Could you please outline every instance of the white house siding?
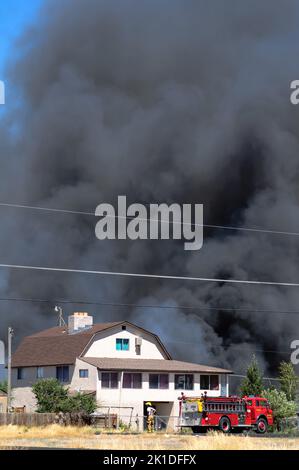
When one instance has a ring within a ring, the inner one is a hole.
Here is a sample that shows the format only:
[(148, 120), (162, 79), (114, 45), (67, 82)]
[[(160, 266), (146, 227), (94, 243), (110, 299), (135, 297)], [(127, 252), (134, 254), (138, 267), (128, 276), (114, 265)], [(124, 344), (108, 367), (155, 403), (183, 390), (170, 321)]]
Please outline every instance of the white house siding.
[[(119, 389), (107, 389), (101, 387), (101, 371), (98, 371), (97, 390), (97, 400), (101, 410), (106, 413), (110, 407), (110, 412), (117, 414), (122, 421), (128, 424), (130, 420), (131, 411), (128, 407), (133, 407), (131, 423), (134, 428), (137, 416), (139, 419), (139, 425), (141, 430), (143, 424), (144, 402), (151, 401), (149, 402), (159, 403), (157, 413), (161, 416), (166, 416), (169, 423), (169, 427), (176, 428), (177, 422), (177, 418), (179, 415), (179, 402), (178, 398), (182, 391), (188, 396), (194, 397), (199, 396), (206, 390), (200, 390), (200, 374), (194, 373), (194, 389), (186, 391), (175, 389), (175, 373), (169, 373), (169, 385), (169, 389), (149, 389), (149, 376), (150, 372), (143, 372), (142, 377), (142, 389), (125, 389), (121, 387), (121, 382), (122, 372), (119, 372)], [(222, 380), (227, 382), (228, 378), (226, 374), (219, 375), (219, 390), (207, 390), (208, 396), (221, 396), (221, 388), (220, 384)], [(169, 372), (166, 371), (158, 373), (167, 373)]]
[[(96, 391), (97, 385), (97, 368), (77, 358), (70, 386), (70, 389), (76, 391)], [(88, 378), (80, 378), (79, 373), (80, 369), (88, 370)]]
[[(114, 328), (107, 331), (102, 331), (97, 333), (91, 343), (86, 350), (84, 354), (85, 357), (100, 357), (129, 358), (152, 359), (166, 359), (164, 352), (153, 336), (132, 326), (127, 325), (126, 330), (122, 330), (121, 326), (114, 327)], [(116, 351), (116, 339), (118, 338), (129, 339), (129, 351)], [(141, 352), (140, 356), (136, 353), (135, 340), (138, 337), (142, 338)]]

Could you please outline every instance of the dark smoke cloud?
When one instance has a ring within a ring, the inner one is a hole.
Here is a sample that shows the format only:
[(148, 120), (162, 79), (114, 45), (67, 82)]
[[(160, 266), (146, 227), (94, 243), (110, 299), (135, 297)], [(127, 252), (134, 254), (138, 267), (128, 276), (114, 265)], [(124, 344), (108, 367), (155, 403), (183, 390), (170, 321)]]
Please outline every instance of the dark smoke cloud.
[[(9, 81), (16, 91), (15, 107), (2, 121), (0, 145), (1, 157), (0, 200), (60, 208), (93, 211), (100, 202), (116, 202), (117, 195), (126, 194), (130, 202), (204, 203), (204, 223), (266, 227), (281, 230), (299, 230), (298, 180), (299, 174), (299, 112), (289, 101), (289, 82), (298, 77), (299, 2), (253, 1), (249, 3), (236, 1), (120, 0), (51, 0), (41, 11), (38, 22), (20, 38), (17, 45), (18, 60), (11, 63), (8, 70)], [(171, 352), (179, 358), (230, 367), (241, 373), (255, 349), (262, 366), (273, 372), (278, 361), (289, 357), (258, 352), (262, 350), (289, 350), (290, 341), (299, 337), (297, 316), (246, 311), (252, 309), (299, 310), (299, 289), (187, 282), (121, 279), (72, 274), (46, 274), (1, 270), (0, 285), (2, 296), (104, 300), (127, 303), (172, 305), (177, 308), (163, 310), (142, 308), (86, 307), (100, 321), (123, 319), (134, 321), (158, 333)], [(94, 269), (299, 282), (299, 243), (296, 237), (210, 230), (205, 231), (204, 247), (198, 252), (185, 252), (181, 243), (171, 241), (99, 242), (94, 235), (94, 217), (1, 209), (0, 262)], [(51, 305), (1, 302), (1, 335), (9, 323), (15, 327), (17, 338), (56, 323)], [(66, 314), (83, 307), (75, 304), (65, 307)], [(179, 309), (179, 305), (194, 306), (194, 310)], [(234, 307), (234, 312), (220, 309)]]

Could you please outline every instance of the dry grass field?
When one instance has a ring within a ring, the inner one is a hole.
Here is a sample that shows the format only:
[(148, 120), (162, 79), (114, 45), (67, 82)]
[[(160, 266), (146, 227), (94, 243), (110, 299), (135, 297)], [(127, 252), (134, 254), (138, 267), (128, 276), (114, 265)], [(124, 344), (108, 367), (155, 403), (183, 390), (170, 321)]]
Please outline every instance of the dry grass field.
[(173, 434), (146, 434), (126, 435), (117, 432), (110, 434), (104, 432), (100, 433), (93, 428), (63, 427), (54, 424), (46, 427), (29, 428), (18, 426), (0, 426), (0, 449), (30, 447), (93, 449), (120, 450), (134, 450), (138, 449), (151, 450), (264, 450), (299, 450), (299, 438), (281, 437), (267, 437), (263, 438), (243, 435), (224, 435), (220, 433), (214, 432), (204, 436), (200, 436)]

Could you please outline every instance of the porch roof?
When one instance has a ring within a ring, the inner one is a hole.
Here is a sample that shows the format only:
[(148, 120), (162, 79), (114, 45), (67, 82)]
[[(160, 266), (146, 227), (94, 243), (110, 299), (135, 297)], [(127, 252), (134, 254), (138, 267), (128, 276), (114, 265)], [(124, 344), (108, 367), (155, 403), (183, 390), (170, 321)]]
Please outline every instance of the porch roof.
[(208, 374), (232, 374), (231, 370), (214, 367), (210, 366), (174, 360), (155, 359), (113, 358), (80, 357), (79, 359), (101, 370), (113, 370), (136, 371), (143, 371), (176, 372), (181, 373), (196, 372)]

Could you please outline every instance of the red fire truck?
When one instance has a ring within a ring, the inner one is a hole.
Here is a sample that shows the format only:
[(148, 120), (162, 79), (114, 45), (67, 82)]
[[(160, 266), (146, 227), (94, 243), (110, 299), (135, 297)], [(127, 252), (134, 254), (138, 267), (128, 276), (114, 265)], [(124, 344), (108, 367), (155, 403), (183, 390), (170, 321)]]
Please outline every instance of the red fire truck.
[(266, 432), (269, 426), (273, 425), (273, 413), (268, 401), (265, 398), (253, 396), (246, 396), (242, 398), (236, 396), (222, 397), (210, 397), (206, 396), (198, 397), (186, 397), (183, 395), (179, 398), (180, 402), (180, 427), (190, 427), (194, 433), (200, 433), (208, 430), (217, 428), (226, 433), (239, 430), (253, 429), (258, 433), (262, 434)]

